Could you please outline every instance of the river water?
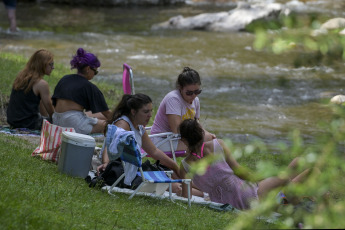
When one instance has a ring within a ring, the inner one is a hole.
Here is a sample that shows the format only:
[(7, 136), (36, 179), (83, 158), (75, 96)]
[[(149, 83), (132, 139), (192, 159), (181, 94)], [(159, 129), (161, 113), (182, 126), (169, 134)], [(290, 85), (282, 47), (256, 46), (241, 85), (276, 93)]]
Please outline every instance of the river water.
[[(300, 129), (305, 142), (312, 142), (316, 134), (322, 132), (317, 123), (330, 119), (331, 110), (319, 101), (326, 95), (345, 94), (344, 61), (315, 67), (294, 67), (293, 63), (296, 53), (277, 55), (267, 52), (258, 52), (252, 48), (255, 34), (247, 33), (220, 33), (200, 31), (153, 31), (149, 28), (156, 23), (162, 22), (176, 15), (190, 16), (206, 12), (218, 12), (232, 9), (236, 5), (232, 3), (224, 5), (190, 5), (182, 6), (137, 8), (139, 7), (113, 8), (86, 6), (74, 7), (60, 5), (19, 3), (17, 9), (17, 19), (21, 32), (17, 34), (6, 34), (8, 24), (4, 7), (0, 5), (0, 51), (16, 53), (29, 57), (36, 49), (47, 48), (54, 53), (56, 62), (67, 66), (72, 55), (80, 47), (97, 54), (102, 64), (98, 79), (106, 80), (110, 84), (121, 85), (122, 64), (127, 62), (134, 70), (136, 92), (146, 93), (154, 99), (155, 106), (157, 106), (165, 94), (174, 88), (175, 79), (185, 65), (197, 70), (202, 77), (203, 93), (199, 96), (201, 101), (201, 121), (207, 129), (222, 138), (230, 138), (233, 142), (245, 144), (254, 138), (258, 138), (269, 144), (271, 150), (276, 151), (272, 144), (278, 141), (288, 142), (288, 134), (294, 129)], [(296, 1), (289, 2), (300, 15), (314, 12), (326, 18), (345, 17), (344, 10), (345, 5), (343, 0), (308, 1), (306, 5)], [(284, 4), (289, 1), (276, 1)]]

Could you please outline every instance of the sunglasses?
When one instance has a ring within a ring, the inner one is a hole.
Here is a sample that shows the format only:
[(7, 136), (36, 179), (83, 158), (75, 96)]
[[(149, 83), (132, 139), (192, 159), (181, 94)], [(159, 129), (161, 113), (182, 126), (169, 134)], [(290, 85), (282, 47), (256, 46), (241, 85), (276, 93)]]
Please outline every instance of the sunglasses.
[(192, 96), (193, 94), (198, 95), (203, 91), (200, 89), (199, 90), (191, 91), (186, 91), (185, 94), (189, 96)]
[(94, 75), (97, 75), (98, 73), (99, 72), (95, 69), (90, 67), (91, 70), (94, 71)]

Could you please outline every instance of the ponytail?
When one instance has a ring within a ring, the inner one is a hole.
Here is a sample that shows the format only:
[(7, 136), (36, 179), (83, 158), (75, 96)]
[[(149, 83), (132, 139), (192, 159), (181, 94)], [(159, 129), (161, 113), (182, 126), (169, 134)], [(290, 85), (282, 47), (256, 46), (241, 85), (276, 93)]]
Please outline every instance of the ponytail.
[(112, 120), (109, 122), (112, 123), (122, 116), (124, 115), (128, 117), (129, 117), (132, 109), (136, 110), (137, 111), (145, 105), (151, 103), (152, 103), (152, 101), (150, 97), (144, 94), (138, 93), (139, 94), (132, 95), (128, 94), (124, 94), (121, 100), (114, 110)]

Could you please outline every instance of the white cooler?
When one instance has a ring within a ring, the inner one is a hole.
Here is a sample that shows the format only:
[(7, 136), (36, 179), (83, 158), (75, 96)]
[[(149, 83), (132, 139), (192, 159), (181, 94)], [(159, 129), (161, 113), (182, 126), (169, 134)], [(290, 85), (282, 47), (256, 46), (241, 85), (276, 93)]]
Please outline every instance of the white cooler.
[(92, 158), (96, 144), (95, 140), (92, 136), (77, 133), (64, 131), (62, 133), (62, 137), (61, 152), (58, 163), (58, 170), (63, 173), (65, 173), (72, 176), (85, 178), (87, 176), (91, 166)]

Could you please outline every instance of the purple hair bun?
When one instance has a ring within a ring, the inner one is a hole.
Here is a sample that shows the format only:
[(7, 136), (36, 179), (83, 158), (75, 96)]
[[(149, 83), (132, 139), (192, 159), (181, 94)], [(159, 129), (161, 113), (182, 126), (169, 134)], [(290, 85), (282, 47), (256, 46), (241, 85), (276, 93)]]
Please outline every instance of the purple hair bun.
[(97, 57), (93, 54), (85, 51), (83, 48), (79, 48), (77, 51), (75, 57), (74, 55), (71, 61), (70, 60), (71, 68), (72, 69), (76, 68), (79, 72), (80, 71), (87, 66), (90, 66), (91, 68), (95, 68), (95, 69), (101, 66), (101, 64)]

